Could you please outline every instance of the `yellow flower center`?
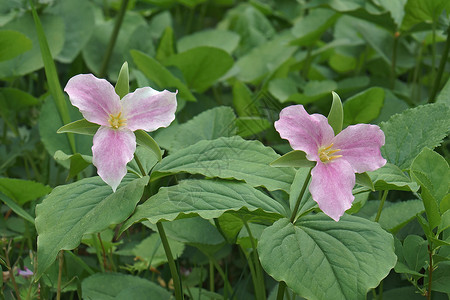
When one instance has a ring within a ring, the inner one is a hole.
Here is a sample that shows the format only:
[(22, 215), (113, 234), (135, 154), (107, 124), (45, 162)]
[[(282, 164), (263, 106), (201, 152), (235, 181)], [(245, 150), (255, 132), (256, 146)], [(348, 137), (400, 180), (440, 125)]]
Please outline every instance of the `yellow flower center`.
[(128, 125), (126, 123), (127, 120), (121, 116), (121, 112), (120, 112), (116, 115), (109, 114), (110, 117), (108, 121), (112, 128), (117, 129), (123, 126), (124, 126)]
[(322, 162), (325, 163), (332, 161), (332, 160), (338, 158), (343, 156), (341, 155), (332, 155), (335, 153), (341, 150), (339, 149), (331, 149), (333, 145), (333, 143), (326, 147), (320, 147), (318, 151), (319, 157)]

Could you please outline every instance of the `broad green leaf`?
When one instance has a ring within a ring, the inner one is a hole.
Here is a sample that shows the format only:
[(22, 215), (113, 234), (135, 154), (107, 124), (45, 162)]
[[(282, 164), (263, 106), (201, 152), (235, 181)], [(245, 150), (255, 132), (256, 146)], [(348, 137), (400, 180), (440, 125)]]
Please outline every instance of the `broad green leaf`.
[(336, 90), (337, 86), (336, 82), (329, 80), (323, 80), (321, 81), (310, 81), (305, 85), (303, 89), (303, 93), (297, 93), (290, 96), (287, 101), (293, 101), (300, 104), (306, 104), (314, 102), (327, 97), (328, 98), (333, 91)]
[[(107, 71), (108, 77), (114, 81), (116, 80), (120, 69), (124, 61), (132, 62), (133, 60), (130, 56), (130, 50), (139, 51), (153, 55), (155, 52), (149, 28), (146, 21), (140, 14), (131, 11), (127, 11), (124, 17), (111, 57)], [(99, 73), (103, 60), (113, 29), (115, 20), (110, 18), (110, 20), (96, 24), (94, 31), (90, 39), (83, 49), (82, 54), (87, 66), (95, 73)]]
[(136, 300), (155, 299), (168, 300), (172, 298), (172, 294), (165, 289), (155, 283), (137, 276), (135, 276), (119, 273), (97, 273), (83, 280), (81, 286), (84, 299), (111, 300), (123, 300), (132, 299)]
[(60, 250), (70, 250), (76, 248), (84, 235), (100, 232), (110, 225), (122, 222), (132, 213), (141, 197), (145, 186), (148, 181), (148, 177), (136, 179), (131, 176), (126, 176), (115, 193), (98, 177), (87, 178), (70, 184), (56, 187), (36, 208), (36, 227), (38, 234), (38, 269), (36, 273), (37, 280), (53, 262)]
[(180, 53), (197, 47), (204, 46), (219, 48), (225, 51), (230, 54), (236, 49), (238, 45), (240, 40), (240, 36), (232, 31), (216, 29), (208, 29), (196, 32), (190, 35), (184, 36), (177, 41), (177, 48)]
[(375, 190), (396, 190), (411, 191), (416, 192), (420, 187), (413, 181), (403, 172), (395, 165), (388, 163), (384, 166), (374, 171), (368, 173), (372, 180), (374, 184)]
[[(401, 228), (414, 219), (415, 219), (416, 215), (423, 213), (425, 209), (421, 200), (409, 200), (407, 201), (395, 202), (390, 205), (383, 208), (379, 221), (379, 224), (385, 229), (390, 232), (394, 233), (398, 232)], [(376, 214), (372, 215), (372, 220), (376, 219), (375, 218)]]
[(30, 39), (25, 35), (20, 32), (13, 30), (0, 30), (0, 61), (3, 61), (11, 59), (25, 52), (30, 50), (32, 47), (32, 43)]
[[(155, 233), (144, 239), (137, 245), (132, 250), (133, 255), (139, 258), (140, 263), (144, 263), (147, 270), (151, 266), (156, 268), (163, 264), (167, 262), (167, 257), (160, 238), (159, 234)], [(169, 244), (173, 257), (180, 257), (182, 254), (185, 248), (183, 243), (169, 239), (168, 240)]]
[(244, 207), (251, 211), (263, 211), (268, 218), (277, 219), (285, 214), (285, 207), (275, 200), (245, 183), (219, 180), (186, 180), (175, 186), (161, 188), (158, 193), (151, 197), (144, 203), (137, 207), (134, 214), (126, 221), (122, 227), (122, 232), (133, 224), (142, 220), (147, 220), (154, 224), (159, 221), (164, 220), (171, 221), (181, 216), (195, 214), (205, 219), (210, 219), (217, 218), (227, 211), (237, 211)]
[(33, 224), (34, 224), (34, 218), (30, 215), (21, 207), (13, 200), (8, 197), (1, 192), (0, 193), (0, 200), (3, 202), (13, 211), (19, 216)]
[[(32, 15), (28, 13), (15, 19), (2, 27), (2, 30), (12, 30), (17, 31), (28, 37), (32, 43), (32, 49), (21, 54), (7, 61), (0, 62), (0, 78), (15, 76), (21, 76), (42, 68), (44, 66), (34, 23)], [(60, 17), (43, 14), (41, 18), (42, 25), (49, 41), (49, 47), (52, 54), (55, 55), (61, 51), (64, 41), (64, 25), (62, 20)]]
[(292, 78), (288, 77), (286, 78), (275, 78), (270, 81), (268, 86), (268, 90), (276, 99), (282, 103), (288, 101), (291, 96), (299, 92), (298, 91), (298, 90), (296, 82)]
[(296, 45), (303, 46), (308, 46), (314, 44), (322, 35), (327, 29), (333, 25), (340, 15), (332, 10), (327, 9), (317, 8), (318, 9), (311, 10), (309, 14), (299, 19), (299, 21), (294, 24), (291, 31), (295, 38), (290, 44)]
[(376, 87), (372, 87), (350, 98), (345, 101), (343, 106), (344, 114), (344, 124), (347, 125), (362, 123), (368, 123), (373, 120), (377, 118), (380, 113), (382, 107), (384, 103), (384, 89)]
[(392, 163), (403, 169), (408, 169), (412, 161), (422, 150), (425, 147), (433, 148), (439, 145), (447, 135), (450, 127), (450, 108), (443, 104), (429, 104), (406, 110), (403, 113), (392, 116), (387, 122), (383, 122), (379, 125), (384, 132), (386, 137), (386, 143), (381, 149), (383, 157)]
[(146, 147), (147, 149), (152, 151), (155, 155), (159, 162), (162, 158), (162, 152), (155, 140), (147, 133), (145, 131), (141, 130), (137, 130), (134, 132), (136, 137), (136, 142), (142, 146)]
[(138, 68), (140, 70), (153, 82), (158, 85), (160, 89), (170, 88), (174, 88), (178, 89), (180, 97), (182, 97), (186, 100), (191, 101), (196, 101), (195, 97), (192, 94), (185, 84), (181, 82), (178, 78), (173, 75), (163, 66), (157, 61), (151, 57), (141, 52), (132, 49), (131, 54), (133, 58), (134, 62)]
[(203, 46), (201, 47), (193, 48), (181, 53), (172, 56), (164, 60), (164, 66), (175, 66), (181, 71), (189, 87), (201, 93), (208, 89), (212, 85), (232, 67), (234, 62), (231, 56), (226, 51), (217, 48)]
[(269, 73), (274, 71), (293, 55), (297, 48), (293, 46), (289, 46), (288, 43), (291, 39), (290, 34), (287, 33), (279, 35), (273, 39), (257, 47), (253, 48), (251, 52), (239, 59), (236, 64), (240, 71), (236, 78), (244, 82), (257, 83), (261, 81), (263, 77)]
[(235, 121), (236, 117), (233, 111), (230, 107), (221, 106), (203, 112), (193, 118), (185, 123), (179, 125), (172, 136), (169, 131), (163, 130), (159, 131), (155, 138), (160, 144), (164, 148), (170, 151), (177, 151), (194, 144), (202, 140), (212, 140), (221, 137), (230, 137), (236, 134), (236, 130)]
[(237, 129), (237, 134), (242, 137), (250, 137), (256, 135), (265, 130), (273, 126), (273, 124), (263, 117), (240, 117), (235, 120), (235, 122), (236, 126), (238, 130)]
[(289, 152), (273, 161), (269, 164), (273, 167), (300, 167), (298, 168), (305, 167), (314, 167), (316, 163), (314, 161), (310, 161), (306, 159), (306, 153), (302, 151), (298, 150), (294, 150), (290, 152)]
[(152, 175), (152, 179), (171, 174), (183, 172), (194, 174), (201, 174), (208, 177), (231, 178), (239, 180), (243, 180), (253, 186), (263, 186), (270, 190), (282, 190), (289, 191), (294, 175), (294, 170), (291, 168), (273, 168), (268, 164), (280, 156), (270, 148), (265, 146), (257, 141), (248, 141), (236, 136), (234, 137), (225, 137), (210, 141), (201, 141), (195, 144), (180, 150), (166, 157), (156, 166)]
[(441, 217), (441, 223), (439, 224), (438, 233), (440, 233), (449, 228), (450, 226), (450, 211), (447, 211), (443, 213)]
[(157, 60), (161, 62), (165, 59), (169, 58), (175, 54), (174, 43), (174, 33), (172, 27), (168, 26), (170, 27), (166, 27), (160, 39), (159, 44), (157, 48), (155, 57), (156, 59)]
[(54, 157), (55, 160), (65, 161), (66, 160), (70, 160), (68, 179), (74, 177), (90, 165), (92, 164), (92, 156), (84, 155), (78, 153), (70, 155), (67, 154), (60, 150), (59, 150), (55, 152)]
[(418, 272), (425, 266), (428, 256), (428, 244), (426, 240), (419, 236), (415, 235), (408, 235), (403, 243), (403, 256), (405, 260), (407, 266), (412, 270)]
[(19, 111), (27, 107), (36, 105), (40, 104), (40, 101), (32, 95), (28, 93), (18, 89), (14, 88), (9, 88), (3, 87), (5, 88), (0, 88), (0, 103), (2, 111), (6, 109), (15, 111)]
[(142, 173), (142, 172), (139, 166), (136, 161), (137, 156), (140, 161), (140, 162), (145, 174), (149, 174), (152, 169), (157, 162), (158, 162), (158, 158), (155, 154), (153, 150), (151, 150), (147, 147), (139, 145), (138, 145), (135, 152), (134, 156), (135, 156), (133, 160), (127, 164), (127, 168), (130, 172), (134, 172), (135, 174), (139, 174), (140, 177)]
[(120, 99), (121, 99), (126, 95), (129, 93), (129, 74), (128, 63), (124, 62), (119, 72), (118, 78), (117, 82), (115, 86), (115, 91), (118, 96), (119, 94)]
[[(215, 245), (223, 243), (224, 239), (215, 226), (210, 223), (210, 221), (204, 219), (199, 217), (192, 217), (190, 218), (174, 220), (170, 222), (163, 223), (165, 232), (168, 237), (172, 239), (183, 243), (194, 244)], [(143, 224), (149, 227), (155, 231), (157, 231), (156, 225), (149, 222), (143, 222)], [(186, 230), (187, 227), (190, 230)]]
[(402, 30), (409, 30), (413, 26), (420, 23), (424, 22), (429, 23), (436, 22), (441, 14), (443, 10), (448, 4), (446, 0), (408, 0), (404, 8), (405, 10), (405, 15), (401, 26)]
[(411, 176), (421, 187), (421, 193), (430, 226), (432, 229), (440, 224), (440, 218), (439, 205), (444, 196), (448, 194), (450, 178), (450, 172), (448, 164), (444, 158), (437, 153), (428, 148), (424, 148), (420, 154), (414, 159), (411, 165), (411, 171), (410, 169)]
[(62, 50), (56, 57), (57, 60), (63, 63), (71, 63), (76, 57), (87, 43), (91, 36), (95, 27), (94, 6), (90, 1), (86, 0), (68, 1), (56, 1), (53, 5), (48, 7), (44, 12), (61, 17), (64, 23), (64, 44)]
[(331, 55), (329, 59), (329, 64), (333, 69), (334, 70), (340, 73), (347, 73), (352, 71), (356, 69), (358, 61), (355, 57), (345, 53), (341, 53), (337, 51)]
[(100, 125), (93, 123), (90, 122), (85, 119), (81, 119), (81, 120), (74, 121), (70, 123), (60, 127), (57, 131), (57, 133), (67, 133), (67, 132), (80, 134), (89, 135), (94, 135), (97, 131), (100, 126)]
[(0, 191), (4, 193), (7, 196), (13, 199), (20, 205), (22, 205), (30, 201), (41, 197), (46, 195), (51, 192), (52, 188), (48, 186), (38, 182), (20, 179), (10, 178), (0, 178)]
[[(72, 149), (66, 136), (57, 133), (57, 130), (64, 125), (63, 124), (60, 118), (55, 104), (49, 95), (41, 108), (39, 119), (39, 131), (41, 139), (46, 149), (52, 157), (58, 149), (66, 153), (72, 153)], [(77, 152), (86, 155), (91, 155), (92, 139), (91, 137), (80, 135), (74, 135), (77, 148)], [(81, 115), (78, 110), (78, 109), (70, 105), (68, 107), (71, 119), (80, 119)], [(69, 166), (69, 161), (58, 161), (64, 166), (68, 168)]]
[(233, 86), (233, 105), (239, 117), (255, 116), (259, 116), (258, 110), (255, 106), (254, 99), (250, 90), (245, 84), (240, 81), (236, 81)]
[(450, 294), (450, 287), (448, 283), (449, 281), (450, 283), (450, 262), (446, 261), (445, 262), (441, 262), (438, 267), (433, 273), (433, 279), (432, 290), (448, 294)]
[(448, 106), (450, 106), (450, 77), (449, 79), (445, 85), (439, 93), (436, 100), (436, 103), (443, 103), (447, 105)]
[(378, 0), (381, 6), (385, 8), (390, 14), (395, 23), (397, 28), (399, 28), (402, 23), (405, 13), (405, 5), (407, 2), (407, 0), (399, 0), (395, 1), (387, 0)]
[(333, 129), (335, 135), (336, 135), (342, 130), (344, 117), (344, 113), (342, 103), (340, 98), (338, 94), (333, 91), (332, 94), (333, 97), (332, 104), (330, 111), (327, 117), (328, 121), (328, 122)]
[(394, 253), (393, 237), (375, 223), (358, 217), (346, 215), (337, 223), (324, 214), (304, 216), (294, 225), (284, 218), (279, 220), (265, 229), (258, 243), (258, 250), (262, 266), (268, 274), (278, 281), (283, 281), (297, 294), (308, 299), (363, 299), (370, 288), (375, 288), (394, 266), (397, 259)]
[(355, 178), (356, 184), (357, 184), (370, 189), (370, 190), (374, 191), (375, 189), (374, 185), (370, 177), (366, 172), (363, 173), (355, 173)]

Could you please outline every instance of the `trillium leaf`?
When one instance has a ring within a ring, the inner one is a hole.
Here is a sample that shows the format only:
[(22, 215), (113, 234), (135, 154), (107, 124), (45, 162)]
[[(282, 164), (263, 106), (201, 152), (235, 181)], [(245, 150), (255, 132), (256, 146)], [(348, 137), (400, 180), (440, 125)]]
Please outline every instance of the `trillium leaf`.
[(94, 135), (97, 131), (100, 126), (100, 125), (93, 123), (90, 122), (85, 119), (81, 119), (70, 123), (65, 125), (61, 127), (57, 130), (57, 133), (74, 133), (88, 135)]
[(84, 155), (78, 153), (71, 155), (69, 155), (60, 150), (59, 150), (55, 152), (54, 159), (57, 160), (64, 161), (66, 160), (70, 160), (70, 165), (68, 178), (72, 178), (82, 171), (91, 164), (92, 164), (92, 156)]
[(34, 224), (34, 218), (30, 215), (21, 207), (13, 200), (5, 195), (1, 192), (0, 193), (0, 200), (3, 202), (13, 211), (19, 216), (33, 224)]
[(383, 89), (376, 87), (372, 87), (350, 98), (345, 101), (343, 106), (344, 112), (344, 124), (346, 125), (362, 123), (368, 123), (372, 121), (378, 117), (383, 106), (384, 102), (385, 94)]
[(119, 94), (120, 99), (121, 99), (126, 95), (129, 93), (129, 74), (128, 63), (124, 62), (119, 72), (118, 78), (117, 82), (115, 86), (115, 91), (118, 96)]
[(306, 159), (306, 153), (302, 151), (298, 150), (294, 150), (287, 153), (273, 161), (269, 164), (273, 167), (314, 167), (316, 163), (314, 161), (310, 161)]
[(373, 191), (375, 190), (374, 185), (370, 177), (366, 172), (362, 173), (356, 173), (355, 176), (356, 183), (360, 185), (368, 188)]
[(316, 215), (309, 215), (302, 218), (294, 225), (287, 219), (280, 219), (264, 230), (258, 243), (258, 250), (262, 266), (268, 274), (278, 281), (283, 281), (297, 294), (308, 299), (360, 299), (364, 298), (368, 290), (377, 286), (394, 266), (397, 259), (394, 253), (394, 245), (392, 236), (383, 230), (378, 224), (359, 217), (344, 215), (338, 223), (321, 213)]
[(145, 131), (141, 130), (137, 130), (134, 132), (136, 137), (136, 142), (140, 145), (145, 147), (153, 152), (159, 161), (161, 161), (162, 157), (162, 152), (155, 140), (147, 133)]
[(38, 234), (38, 269), (36, 273), (37, 280), (53, 262), (60, 250), (70, 250), (76, 248), (80, 243), (83, 235), (100, 232), (110, 225), (122, 222), (132, 213), (141, 197), (145, 186), (148, 182), (148, 177), (137, 179), (132, 176), (126, 176), (115, 193), (98, 176), (87, 178), (67, 185), (56, 187), (36, 208), (36, 217), (35, 221)]
[(294, 170), (291, 168), (273, 168), (268, 163), (280, 157), (270, 148), (265, 146), (257, 141), (248, 141), (236, 136), (234, 137), (224, 137), (209, 141), (205, 140), (180, 150), (164, 158), (160, 163), (156, 165), (152, 176), (152, 180), (168, 175), (182, 172), (194, 174), (201, 174), (208, 177), (231, 178), (239, 180), (243, 180), (253, 186), (263, 186), (270, 190), (280, 190), (289, 191), (294, 175)]
[(386, 144), (381, 148), (382, 156), (392, 163), (403, 169), (408, 169), (412, 161), (422, 150), (425, 147), (433, 148), (439, 145), (447, 135), (450, 127), (450, 107), (440, 103), (435, 103), (421, 106), (407, 110), (399, 114), (393, 116), (386, 122), (381, 123), (380, 126), (384, 132), (386, 137)]
[(340, 98), (338, 94), (333, 91), (332, 94), (333, 97), (332, 104), (330, 111), (327, 118), (330, 125), (333, 129), (335, 135), (337, 135), (342, 129), (343, 125), (344, 113), (342, 103)]
[(51, 192), (52, 188), (48, 186), (38, 182), (20, 179), (12, 178), (0, 178), (0, 191), (4, 193), (7, 196), (11, 198), (20, 205), (22, 205), (30, 201), (41, 197), (46, 195)]
[(409, 191), (416, 192), (420, 187), (413, 181), (399, 168), (395, 165), (388, 163), (384, 166), (376, 170), (371, 172), (367, 172), (371, 179), (374, 184), (375, 190), (396, 190)]
[(30, 39), (25, 35), (20, 32), (13, 30), (0, 30), (0, 61), (3, 61), (11, 59), (31, 49), (32, 47), (32, 43)]
[(279, 218), (286, 213), (286, 207), (263, 193), (242, 182), (237, 182), (217, 180), (186, 180), (175, 186), (161, 188), (158, 193), (151, 197), (144, 203), (138, 206), (134, 214), (126, 221), (122, 227), (122, 231), (126, 230), (131, 225), (142, 220), (147, 220), (154, 224), (159, 221), (164, 220), (171, 221), (181, 216), (195, 214), (205, 219), (210, 219), (217, 218), (227, 211), (236, 211), (245, 207), (250, 211), (254, 211), (261, 210), (268, 219), (275, 220)]
[(201, 46), (207, 46), (212, 47), (219, 48), (225, 51), (230, 54), (236, 49), (238, 45), (240, 40), (240, 36), (236, 33), (232, 31), (223, 30), (215, 29), (210, 29), (197, 32), (190, 35), (185, 36), (179, 39), (177, 43), (177, 48), (179, 52), (184, 52), (190, 49), (195, 48)]

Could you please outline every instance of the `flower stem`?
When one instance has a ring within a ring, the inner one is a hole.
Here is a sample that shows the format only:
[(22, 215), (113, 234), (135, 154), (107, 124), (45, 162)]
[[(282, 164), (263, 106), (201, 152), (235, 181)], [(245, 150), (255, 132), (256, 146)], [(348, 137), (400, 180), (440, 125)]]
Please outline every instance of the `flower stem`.
[(60, 300), (61, 298), (61, 287), (62, 277), (62, 273), (64, 258), (64, 252), (65, 251), (61, 250), (58, 255), (58, 259), (59, 265), (58, 273), (57, 290), (56, 300)]
[(428, 244), (429, 260), (429, 269), (428, 282), (427, 299), (427, 300), (431, 300), (431, 292), (432, 282), (433, 264), (433, 257), (431, 241), (429, 245)]
[(156, 225), (165, 251), (172, 277), (174, 285), (175, 293), (175, 299), (179, 300), (184, 299), (182, 293), (181, 288), (182, 288), (179, 275), (173, 257), (168, 241), (167, 237), (164, 230), (163, 226), (161, 222), (157, 222)]
[(447, 37), (445, 46), (441, 59), (436, 79), (434, 80), (434, 84), (433, 88), (429, 101), (431, 103), (435, 102), (437, 93), (439, 88), (443, 72), (445, 66), (447, 61), (450, 48), (450, 25), (447, 30)]
[(400, 36), (398, 32), (397, 31), (394, 35), (394, 40), (392, 56), (391, 65), (391, 89), (393, 89), (395, 88), (396, 76), (396, 67), (397, 55), (397, 51), (399, 39)]
[(21, 300), (19, 289), (17, 284), (15, 280), (13, 266), (12, 267), (10, 261), (9, 257), (9, 253), (11, 249), (11, 239), (7, 247), (4, 248), (6, 265), (8, 269), (9, 273), (9, 275), (11, 279), (16, 296), (18, 300)]
[(140, 160), (136, 154), (135, 152), (134, 156), (135, 160), (142, 175), (142, 176), (146, 176), (147, 175), (143, 166)]
[(311, 177), (311, 170), (310, 170), (304, 183), (301, 191), (297, 200), (293, 211), (289, 222), (294, 223), (299, 207), (301, 201), (303, 197), (309, 182)]
[(381, 201), (378, 209), (377, 214), (375, 218), (375, 222), (378, 222), (380, 218), (383, 207), (388, 194), (389, 190), (385, 190), (383, 193)]
[(99, 73), (99, 77), (105, 77), (109, 63), (118, 35), (121, 26), (123, 21), (126, 10), (129, 0), (122, 0), (121, 6), (116, 21), (114, 28), (109, 41), (108, 47), (105, 53), (101, 68)]
[(277, 298), (275, 299), (279, 300), (283, 300), (284, 298), (284, 297), (286, 286), (285, 282), (281, 281), (280, 283), (279, 281), (279, 285), (277, 293)]
[(254, 264), (255, 274), (254, 284), (255, 292), (256, 299), (266, 299), (265, 287), (264, 282), (264, 277), (258, 255), (257, 251), (257, 247), (255, 241), (248, 224), (244, 219), (244, 225), (249, 235), (251, 243), (253, 249), (252, 253), (253, 253)]

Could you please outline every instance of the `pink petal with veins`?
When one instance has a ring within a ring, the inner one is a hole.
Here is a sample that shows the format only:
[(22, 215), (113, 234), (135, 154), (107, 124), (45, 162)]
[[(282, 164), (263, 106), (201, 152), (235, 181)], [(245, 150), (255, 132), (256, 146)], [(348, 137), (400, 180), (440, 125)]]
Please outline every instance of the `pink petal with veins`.
[(122, 179), (126, 175), (127, 171), (126, 164), (132, 160), (136, 147), (136, 139), (134, 133), (127, 129), (115, 130), (109, 127), (101, 126), (94, 136), (92, 149), (93, 155), (93, 163), (97, 168), (97, 172), (99, 175), (113, 190), (115, 192)]
[(177, 105), (176, 98), (176, 94), (166, 90), (162, 91), (163, 92), (156, 91), (149, 87), (138, 88), (135, 92), (130, 93), (123, 97), (122, 102), (124, 116), (127, 120), (127, 127), (133, 131), (140, 129), (147, 131), (153, 131), (161, 127), (167, 127), (175, 118), (175, 113)]
[(114, 87), (106, 80), (97, 78), (91, 74), (81, 74), (73, 77), (69, 80), (64, 90), (69, 96), (71, 103), (79, 109), (85, 119), (94, 123), (105, 126), (110, 126), (108, 122), (109, 114), (115, 115), (121, 111), (121, 105), (119, 96), (115, 92)]

